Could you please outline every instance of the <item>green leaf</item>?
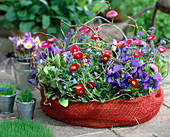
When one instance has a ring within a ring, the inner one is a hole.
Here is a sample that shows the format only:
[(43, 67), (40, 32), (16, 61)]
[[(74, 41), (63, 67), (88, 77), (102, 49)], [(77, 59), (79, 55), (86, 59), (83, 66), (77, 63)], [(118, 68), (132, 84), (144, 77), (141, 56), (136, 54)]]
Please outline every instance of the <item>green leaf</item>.
[(45, 65), (44, 69), (43, 69), (46, 74), (48, 74), (48, 67), (46, 66)]
[(89, 102), (88, 101), (84, 96), (83, 98), (82, 96), (81, 101), (85, 103), (85, 102)]
[(53, 33), (57, 33), (57, 29), (54, 27), (49, 27), (47, 30), (48, 35), (49, 34)]
[(23, 10), (21, 10), (17, 11), (17, 16), (21, 19), (25, 17), (27, 17), (27, 10), (25, 9)]
[(16, 20), (17, 18), (17, 16), (13, 7), (10, 7), (8, 11), (5, 15), (5, 18), (6, 20), (11, 22)]
[(69, 100), (67, 99), (59, 99), (59, 103), (64, 107), (67, 107), (69, 103)]
[(47, 29), (50, 25), (50, 16), (46, 15), (42, 15), (42, 27), (43, 29)]
[(20, 1), (20, 3), (22, 7), (31, 5), (32, 3), (32, 1), (28, 0), (24, 0)]
[(48, 4), (46, 0), (40, 0), (41, 2), (47, 6), (48, 6)]
[(30, 20), (34, 20), (35, 19), (35, 15), (33, 14), (29, 14), (28, 20), (29, 19)]
[(33, 33), (38, 32), (40, 28), (39, 26), (34, 26), (31, 31)]
[(63, 13), (60, 9), (58, 5), (53, 5), (49, 8), (54, 11), (56, 11), (54, 12), (58, 15), (63, 15)]
[(30, 31), (31, 27), (35, 25), (35, 23), (31, 21), (29, 22), (20, 22), (19, 27), (19, 28), (23, 33), (28, 32)]
[(7, 5), (3, 4), (0, 5), (0, 10), (2, 11), (6, 11), (6, 13), (9, 9), (9, 7)]
[(50, 85), (51, 87), (56, 88), (57, 88), (57, 86), (56, 82), (52, 82)]
[(42, 6), (36, 5), (34, 5), (29, 8), (29, 13), (34, 14), (38, 13), (41, 7)]

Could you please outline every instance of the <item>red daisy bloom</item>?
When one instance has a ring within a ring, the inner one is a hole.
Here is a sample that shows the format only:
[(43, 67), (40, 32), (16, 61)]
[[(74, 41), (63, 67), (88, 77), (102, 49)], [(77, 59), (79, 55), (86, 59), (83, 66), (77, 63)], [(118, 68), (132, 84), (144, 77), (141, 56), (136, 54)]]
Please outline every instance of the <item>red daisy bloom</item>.
[(85, 29), (85, 33), (88, 33), (92, 31), (93, 27), (91, 26), (89, 26), (89, 27)]
[(131, 83), (132, 87), (137, 88), (138, 86), (138, 82), (135, 78), (131, 78), (130, 81), (130, 85)]
[(133, 40), (131, 39), (129, 39), (125, 41), (126, 46), (127, 45), (131, 45), (133, 42)]
[(109, 11), (106, 15), (107, 18), (112, 18), (117, 16), (118, 14), (116, 11), (112, 10), (113, 11)]
[(79, 52), (78, 52), (74, 54), (74, 59), (83, 59), (83, 53)]
[(110, 60), (110, 55), (108, 54), (104, 54), (101, 59), (101, 62), (104, 63), (108, 62), (109, 58)]
[(94, 31), (98, 32), (103, 29), (100, 27), (98, 27), (94, 29)]
[(84, 55), (85, 60), (86, 59), (89, 59), (91, 57), (88, 55)]
[(142, 44), (141, 40), (135, 40), (132, 42), (136, 45), (141, 45)]
[(80, 91), (79, 90), (85, 87), (81, 84), (77, 84), (79, 85), (76, 85), (76, 91)]
[(79, 69), (79, 65), (77, 63), (73, 63), (69, 68), (70, 71), (73, 72), (78, 70)]
[(148, 41), (150, 41), (156, 38), (156, 36), (154, 35), (149, 35), (147, 38)]
[(96, 87), (96, 84), (93, 82), (89, 81), (87, 85), (88, 88), (92, 88)]
[(65, 52), (65, 50), (61, 50), (61, 51), (58, 52), (61, 53)]
[(88, 62), (83, 62), (82, 65), (84, 66), (86, 66), (90, 63)]
[(120, 48), (124, 48), (125, 46), (125, 42), (121, 41), (118, 43), (118, 45)]
[(112, 56), (112, 52), (109, 50), (104, 51), (105, 54), (110, 54), (108, 55)]
[(79, 51), (79, 48), (75, 45), (74, 45), (69, 48), (69, 49), (73, 56), (73, 52), (74, 53)]
[(56, 40), (56, 38), (51, 38), (46, 41), (50, 42), (55, 42)]
[(82, 27), (81, 26), (80, 31), (83, 31), (88, 28), (86, 27)]
[(162, 46), (159, 46), (158, 49), (159, 52), (162, 53), (166, 51), (166, 48)]
[(121, 41), (120, 40), (116, 40), (117, 44)]
[(86, 89), (83, 87), (84, 88), (79, 88), (81, 89), (77, 90), (77, 95), (81, 97), (83, 97), (85, 94)]
[(133, 54), (134, 57), (140, 57), (141, 56), (141, 52), (137, 51), (134, 51)]
[(51, 46), (53, 44), (49, 43), (46, 43), (42, 44), (43, 49), (44, 48), (47, 48)]
[(98, 34), (93, 33), (92, 35), (91, 33), (91, 39), (94, 39), (95, 40), (100, 38), (100, 34), (96, 33)]

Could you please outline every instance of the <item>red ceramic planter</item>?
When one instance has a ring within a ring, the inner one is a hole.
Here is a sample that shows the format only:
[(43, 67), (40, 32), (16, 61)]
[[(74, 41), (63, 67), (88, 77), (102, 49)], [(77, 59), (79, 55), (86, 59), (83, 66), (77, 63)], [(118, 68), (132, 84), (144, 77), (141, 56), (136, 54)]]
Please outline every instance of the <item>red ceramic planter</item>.
[(69, 106), (65, 108), (65, 107), (61, 106), (58, 101), (49, 99), (48, 98), (47, 103), (51, 103), (51, 107), (50, 105), (44, 105), (45, 97), (43, 92), (41, 92), (41, 96), (42, 96), (41, 102), (42, 110), (47, 114), (55, 118), (60, 121), (67, 123), (71, 125), (79, 126), (83, 126), (95, 128), (100, 128), (116, 126), (129, 126), (136, 125), (142, 123), (151, 119), (158, 113), (160, 108), (162, 105), (164, 100), (164, 96), (163, 89), (159, 86), (159, 90), (148, 95), (139, 97), (135, 99), (131, 100), (112, 101), (104, 102), (106, 103), (94, 102), (89, 102), (85, 103), (81, 102), (69, 102)]

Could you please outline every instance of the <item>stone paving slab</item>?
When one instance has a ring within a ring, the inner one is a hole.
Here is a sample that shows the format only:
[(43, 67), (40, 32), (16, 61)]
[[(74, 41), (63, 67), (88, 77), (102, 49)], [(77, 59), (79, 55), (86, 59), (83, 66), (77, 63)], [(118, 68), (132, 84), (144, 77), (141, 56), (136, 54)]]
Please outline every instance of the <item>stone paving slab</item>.
[[(120, 127), (114, 128), (111, 130), (113, 130), (121, 137), (164, 137), (168, 136), (170, 137), (170, 130), (166, 127), (170, 127), (170, 109), (163, 105), (160, 110), (158, 114), (152, 119), (151, 120), (141, 124), (135, 126), (129, 127)], [(161, 135), (164, 134), (164, 136)]]

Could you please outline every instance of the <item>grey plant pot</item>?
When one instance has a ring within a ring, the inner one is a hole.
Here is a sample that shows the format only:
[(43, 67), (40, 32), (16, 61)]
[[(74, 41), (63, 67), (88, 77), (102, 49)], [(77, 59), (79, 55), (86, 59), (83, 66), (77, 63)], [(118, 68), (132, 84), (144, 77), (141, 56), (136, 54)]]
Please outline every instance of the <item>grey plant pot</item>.
[(13, 95), (0, 95), (0, 113), (8, 114), (9, 113), (13, 113), (13, 109), (15, 97), (17, 95), (18, 91), (15, 91), (17, 92)]
[(34, 99), (30, 102), (20, 102), (16, 99), (15, 101), (17, 106), (18, 112), (19, 117), (22, 119), (24, 118), (29, 120), (33, 119), (34, 115), (34, 112), (36, 103), (36, 99)]
[(18, 61), (18, 59), (14, 58), (12, 58), (13, 66), (14, 73), (15, 77), (15, 82), (17, 86), (18, 89), (24, 88), (28, 88), (32, 90), (36, 87), (31, 86), (28, 82), (28, 75), (32, 73), (34, 70), (32, 69), (30, 69), (30, 62), (22, 62), (22, 60)]

